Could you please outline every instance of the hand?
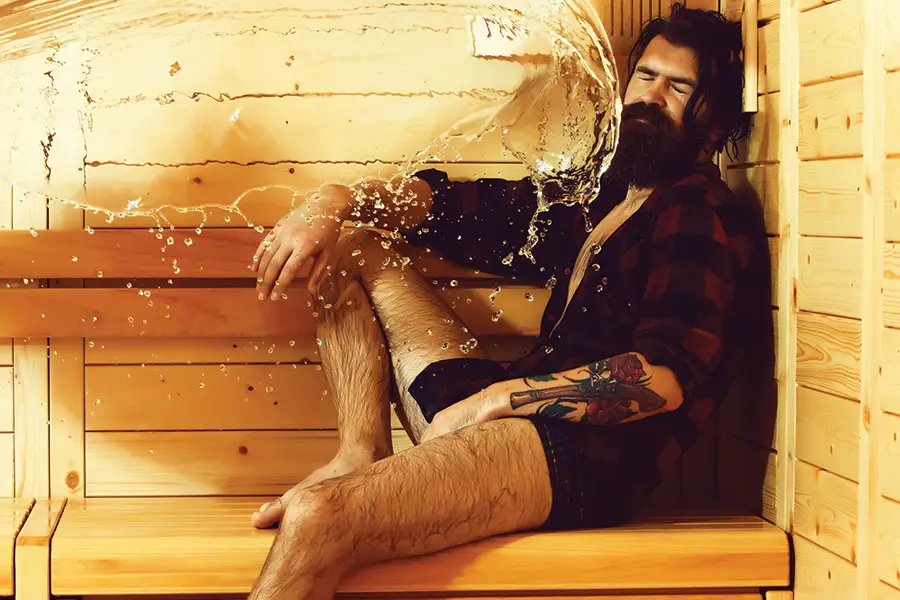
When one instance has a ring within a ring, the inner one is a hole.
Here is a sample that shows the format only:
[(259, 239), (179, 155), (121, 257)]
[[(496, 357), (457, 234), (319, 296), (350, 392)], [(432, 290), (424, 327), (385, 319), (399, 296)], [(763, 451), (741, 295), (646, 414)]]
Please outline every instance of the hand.
[(504, 394), (502, 383), (489, 386), (463, 400), (448, 407), (436, 414), (431, 423), (423, 434), (419, 443), (423, 443), (435, 438), (472, 425), (489, 421), (502, 416), (504, 403), (509, 404), (509, 394)]
[(312, 259), (308, 285), (310, 293), (314, 292), (329, 263), (344, 220), (348, 215), (352, 197), (348, 188), (341, 186), (326, 186), (319, 194), (281, 219), (262, 241), (255, 252), (252, 268), (257, 277), (257, 290), (260, 301), (268, 297), (274, 301), (279, 299), (305, 263)]

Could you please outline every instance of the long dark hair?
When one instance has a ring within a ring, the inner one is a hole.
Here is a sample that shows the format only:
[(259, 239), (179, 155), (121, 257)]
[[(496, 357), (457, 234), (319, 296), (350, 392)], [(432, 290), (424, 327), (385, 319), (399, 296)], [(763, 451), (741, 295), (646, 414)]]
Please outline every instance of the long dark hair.
[[(637, 63), (652, 40), (659, 35), (673, 45), (693, 50), (698, 57), (698, 86), (685, 107), (685, 131), (690, 135), (708, 134), (715, 129), (724, 133), (712, 141), (715, 151), (726, 149), (732, 158), (737, 157), (737, 142), (750, 133), (750, 115), (743, 112), (744, 71), (742, 53), (743, 48), (741, 23), (727, 20), (719, 11), (690, 9), (677, 2), (672, 7), (671, 16), (654, 18), (644, 26), (629, 56), (629, 80), (633, 76)], [(708, 111), (703, 127), (698, 123), (697, 116), (705, 103)]]

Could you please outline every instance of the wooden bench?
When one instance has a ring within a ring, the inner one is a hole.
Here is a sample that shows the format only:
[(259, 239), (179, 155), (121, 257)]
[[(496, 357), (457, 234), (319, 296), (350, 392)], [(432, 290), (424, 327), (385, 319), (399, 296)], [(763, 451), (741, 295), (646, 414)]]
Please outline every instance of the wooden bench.
[(12, 596), (14, 592), (14, 563), (16, 540), (28, 515), (34, 504), (34, 500), (26, 499), (0, 498), (0, 596)]
[[(652, 517), (635, 524), (606, 530), (518, 534), (498, 537), (429, 556), (400, 560), (366, 568), (345, 579), (339, 590), (343, 593), (413, 597), (448, 597), (504, 594), (506, 598), (540, 595), (563, 596), (590, 593), (593, 599), (621, 593), (628, 598), (644, 598), (666, 591), (669, 598), (758, 600), (765, 590), (789, 586), (789, 552), (787, 534), (757, 517), (720, 515)], [(192, 499), (92, 499), (68, 502), (53, 539), (51, 582), (54, 595), (245, 594), (252, 586), (274, 537), (274, 531), (253, 529), (248, 516), (260, 505), (260, 498), (196, 498)]]

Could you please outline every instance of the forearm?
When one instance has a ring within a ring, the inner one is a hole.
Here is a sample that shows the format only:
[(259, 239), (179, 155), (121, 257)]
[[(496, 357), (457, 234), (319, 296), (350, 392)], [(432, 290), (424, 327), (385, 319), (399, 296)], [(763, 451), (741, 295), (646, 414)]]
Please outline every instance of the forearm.
[(402, 231), (415, 228), (424, 222), (428, 215), (431, 207), (431, 189), (425, 181), (415, 178), (402, 180), (398, 178), (388, 181), (375, 178), (369, 178), (350, 186), (335, 184), (324, 185), (319, 191), (319, 201), (324, 203), (324, 212), (337, 216), (344, 220), (352, 220), (390, 231)]
[(493, 416), (497, 418), (534, 415), (596, 425), (614, 425), (634, 421), (678, 408), (682, 402), (682, 390), (674, 374), (668, 368), (651, 365), (638, 353), (627, 353), (563, 372), (500, 382), (490, 395), (498, 404)]

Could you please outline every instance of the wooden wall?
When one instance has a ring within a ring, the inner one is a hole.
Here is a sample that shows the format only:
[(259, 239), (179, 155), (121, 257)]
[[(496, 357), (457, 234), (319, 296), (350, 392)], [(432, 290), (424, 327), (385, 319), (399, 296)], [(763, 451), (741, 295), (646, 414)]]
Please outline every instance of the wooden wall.
[[(21, 335), (0, 348), (0, 494), (37, 497), (277, 495), (331, 457), (336, 445), (335, 416), (310, 329), (310, 306), (296, 294), (284, 336), (230, 336), (256, 308), (246, 275), (215, 275), (217, 232), (235, 231), (239, 245), (259, 236), (242, 219), (221, 209), (188, 210), (202, 204), (229, 205), (243, 190), (275, 183), (310, 189), (325, 180), (388, 172), (404, 153), (418, 150), (433, 132), (436, 114), (447, 123), (481, 106), (482, 101), (459, 90), (483, 87), (502, 89), (515, 83), (515, 65), (490, 60), (473, 69), (470, 56), (441, 53), (443, 46), (467, 44), (466, 29), (440, 21), (378, 21), (378, 16), (353, 16), (316, 32), (297, 12), (276, 12), (277, 2), (269, 2), (270, 12), (244, 13), (226, 3), (179, 9), (178, 19), (138, 21), (139, 36), (112, 31), (82, 44), (5, 58), (0, 76), (8, 92), (0, 102), (7, 119), (0, 140), (15, 150), (1, 157), (5, 171), (51, 195), (75, 199), (100, 210), (75, 209), (20, 186), (6, 186), (0, 196), (0, 228), (59, 232), (89, 229), (99, 237), (127, 233), (129, 241), (117, 256), (91, 259), (86, 246), (72, 246), (72, 262), (51, 280), (17, 263), (24, 276), (6, 284), (27, 294), (2, 299), (22, 314), (3, 316), (3, 328)], [(497, 282), (475, 278), (450, 288), (438, 269), (436, 281), (498, 359), (514, 358), (525, 338), (534, 335), (545, 294), (505, 285), (492, 307), (488, 300)], [(670, 0), (618, 0), (599, 3), (622, 63), (644, 19), (669, 12)], [(714, 441), (711, 436), (670, 480), (658, 497), (664, 504), (688, 495), (708, 502), (714, 495)], [(522, 170), (489, 143), (463, 154), (448, 170), (462, 176), (522, 174)], [(255, 227), (269, 227), (288, 210), (291, 194), (275, 189), (249, 194), (239, 206)], [(25, 35), (39, 28), (64, 33), (69, 21), (55, 24), (52, 12), (2, 23), (2, 30)], [(136, 197), (142, 210), (164, 207), (162, 228), (145, 216), (109, 218), (103, 211), (127, 212), (125, 202)], [(94, 14), (82, 26), (101, 28), (122, 18), (115, 8)], [(135, 257), (156, 253), (160, 263), (136, 275)], [(197, 316), (210, 311), (208, 330), (198, 330)], [(498, 308), (505, 310), (499, 325), (485, 317)], [(396, 431), (397, 450), (410, 444), (402, 431)], [(385, 66), (401, 61), (407, 69), (389, 73)], [(713, 7), (715, 0), (692, 0), (691, 6)], [(238, 59), (253, 67), (233, 69)], [(378, 25), (360, 36), (362, 25)], [(208, 290), (199, 301), (194, 288)]]

